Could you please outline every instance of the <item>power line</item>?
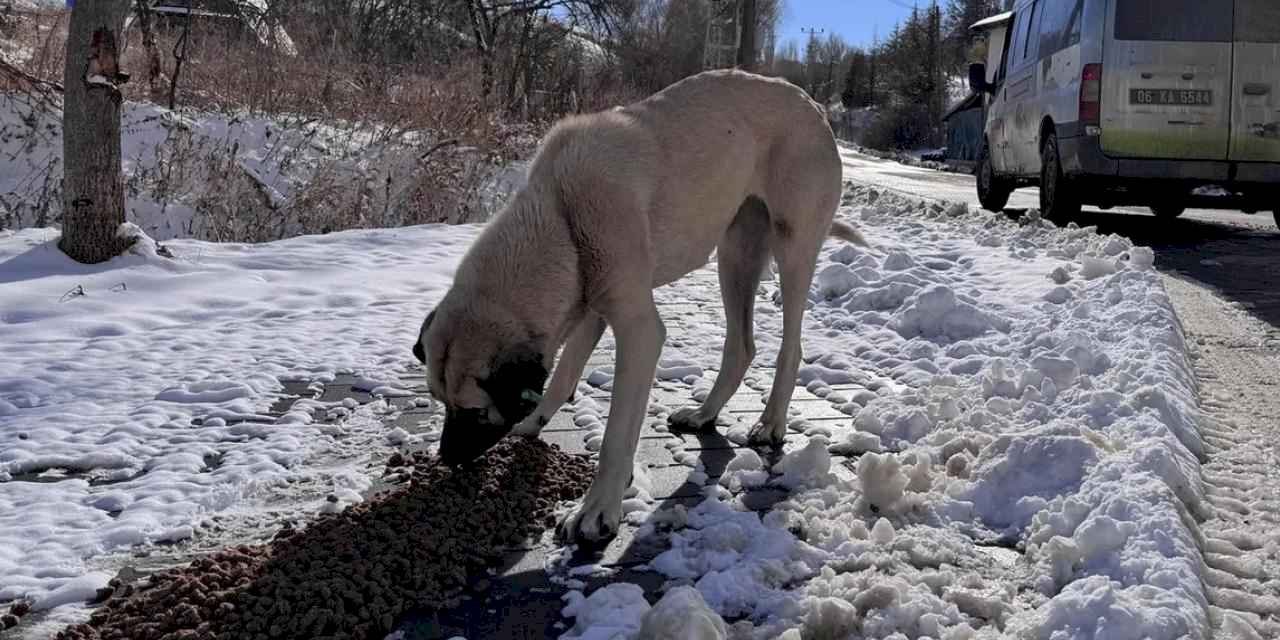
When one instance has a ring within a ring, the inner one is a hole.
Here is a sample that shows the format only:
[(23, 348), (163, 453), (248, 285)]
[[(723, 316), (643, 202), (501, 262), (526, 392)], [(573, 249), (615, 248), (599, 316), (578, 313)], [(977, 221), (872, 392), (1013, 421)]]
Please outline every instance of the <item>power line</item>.
[[(915, 10), (919, 9), (919, 4), (916, 3), (910, 4), (902, 0), (886, 0), (895, 5), (906, 9)], [(926, 6), (932, 6), (937, 5), (937, 0), (930, 0)]]

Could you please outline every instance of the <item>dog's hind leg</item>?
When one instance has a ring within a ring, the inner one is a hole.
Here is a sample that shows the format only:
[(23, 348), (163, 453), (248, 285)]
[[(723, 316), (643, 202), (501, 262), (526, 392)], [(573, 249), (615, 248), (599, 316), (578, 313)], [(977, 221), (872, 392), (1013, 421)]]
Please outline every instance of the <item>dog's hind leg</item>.
[(780, 162), (779, 166), (795, 168), (778, 176), (770, 188), (771, 193), (780, 194), (776, 201), (768, 201), (772, 229), (770, 236), (772, 252), (779, 268), (783, 316), (783, 334), (770, 395), (760, 421), (749, 433), (751, 444), (780, 445), (785, 437), (790, 402), (797, 382), (797, 374), (802, 355), (801, 340), (803, 321), (818, 254), (828, 233), (840, 196), (840, 166), (838, 161), (807, 171), (798, 168), (805, 166), (801, 160)]
[(781, 445), (785, 436), (789, 406), (796, 383), (797, 374), (802, 355), (801, 344), (801, 333), (804, 313), (808, 300), (809, 287), (814, 271), (814, 257), (817, 251), (792, 244), (777, 254), (783, 312), (783, 334), (775, 369), (775, 376), (768, 401), (759, 422), (749, 433), (749, 443), (757, 445)]
[(513, 430), (512, 434), (529, 437), (536, 437), (565, 402), (573, 396), (586, 364), (600, 339), (606, 326), (604, 318), (589, 309), (582, 320), (572, 332), (561, 353), (546, 391), (534, 412), (518, 424)]
[(710, 393), (700, 407), (680, 409), (669, 418), (672, 431), (698, 432), (713, 429), (719, 413), (738, 388), (755, 355), (753, 316), (755, 295), (768, 254), (769, 214), (763, 202), (752, 196), (744, 202), (717, 248), (717, 266), (726, 320), (726, 335), (720, 369)]

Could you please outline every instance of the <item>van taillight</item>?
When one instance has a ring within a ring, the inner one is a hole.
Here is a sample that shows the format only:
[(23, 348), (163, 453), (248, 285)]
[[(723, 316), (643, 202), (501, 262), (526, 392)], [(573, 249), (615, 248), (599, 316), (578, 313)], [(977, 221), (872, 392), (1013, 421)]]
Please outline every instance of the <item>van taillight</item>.
[(1082, 125), (1098, 125), (1100, 121), (1101, 104), (1102, 64), (1088, 64), (1083, 67), (1079, 103), (1079, 117)]

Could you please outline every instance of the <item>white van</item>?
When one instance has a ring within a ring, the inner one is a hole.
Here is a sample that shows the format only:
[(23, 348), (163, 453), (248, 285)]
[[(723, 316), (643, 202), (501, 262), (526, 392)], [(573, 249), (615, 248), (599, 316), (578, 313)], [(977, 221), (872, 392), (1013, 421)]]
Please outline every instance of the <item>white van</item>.
[(970, 86), (986, 95), (986, 141), (977, 168), (979, 198), (985, 209), (1001, 210), (1016, 187), (1039, 185), (1043, 214), (1058, 221), (1069, 220), (1086, 204), (1107, 208), (1118, 205), (1146, 205), (1160, 217), (1175, 218), (1189, 207), (1242, 209), (1249, 212), (1280, 209), (1280, 0), (1016, 0), (1014, 11), (979, 22), (973, 28), (989, 32), (988, 61), (970, 66)]

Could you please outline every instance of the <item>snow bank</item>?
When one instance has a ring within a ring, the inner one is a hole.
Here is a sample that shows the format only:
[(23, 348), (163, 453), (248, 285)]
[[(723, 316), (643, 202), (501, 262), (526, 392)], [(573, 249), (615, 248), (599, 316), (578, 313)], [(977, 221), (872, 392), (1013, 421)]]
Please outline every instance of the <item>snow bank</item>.
[[(805, 362), (798, 381), (851, 417), (846, 421), (794, 422), (783, 460), (768, 472), (755, 452), (739, 452), (704, 502), (687, 512), (687, 527), (672, 534), (671, 547), (649, 565), (673, 582), (694, 585), (714, 612), (737, 621), (733, 638), (1095, 638), (1203, 638), (1208, 630), (1197, 518), (1206, 512), (1197, 456), (1202, 456), (1193, 379), (1178, 322), (1146, 250), (1084, 228), (1056, 228), (1033, 212), (1019, 221), (941, 203), (905, 199), (893, 193), (853, 185), (839, 214), (860, 226), (876, 248), (870, 251), (831, 243), (819, 263), (805, 333)], [(791, 496), (764, 514), (753, 513), (725, 493), (767, 485), (792, 487)], [(761, 361), (775, 358), (781, 319), (775, 305), (761, 303), (757, 311)], [(711, 326), (680, 337), (685, 345), (716, 344)], [(831, 455), (861, 455), (852, 469), (832, 460)], [(716, 361), (714, 350), (685, 355), (699, 362)]]
[[(38, 609), (78, 601), (106, 583), (108, 557), (143, 543), (189, 539), (215, 516), (220, 530), (233, 531), (237, 522), (270, 521), (316, 510), (329, 492), (353, 502), (368, 483), (358, 451), (376, 457), (394, 437), (369, 409), (337, 408), (350, 415), (341, 426), (313, 423), (305, 410), (276, 420), (265, 414), (289, 380), (331, 381), (339, 372), (358, 373), (364, 385), (397, 396), (396, 374), (413, 360), (409, 349), (424, 315), (447, 288), (456, 265), (478, 228), (437, 225), (310, 236), (261, 245), (219, 244), (180, 239), (165, 244), (174, 258), (157, 255), (154, 240), (142, 237), (131, 252), (97, 267), (75, 264), (56, 249), (53, 229), (0, 230), (0, 481), (0, 601), (28, 597)], [(270, 519), (261, 514), (267, 495), (276, 511)]]

